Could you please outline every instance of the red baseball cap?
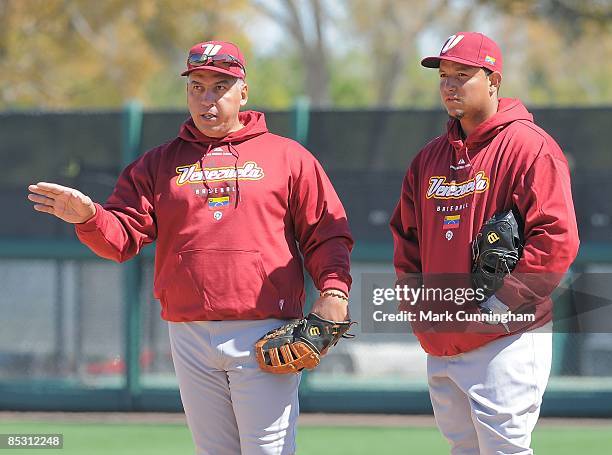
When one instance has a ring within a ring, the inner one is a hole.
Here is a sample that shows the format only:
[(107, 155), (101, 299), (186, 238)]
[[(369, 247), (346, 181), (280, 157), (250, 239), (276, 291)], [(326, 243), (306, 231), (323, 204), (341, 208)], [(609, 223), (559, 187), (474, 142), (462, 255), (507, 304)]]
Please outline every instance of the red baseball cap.
[(243, 79), (246, 74), (246, 65), (244, 57), (238, 46), (230, 42), (216, 41), (207, 41), (195, 45), (190, 49), (187, 61), (187, 69), (180, 75), (185, 76), (194, 71), (201, 70), (212, 71)]
[(421, 62), (422, 66), (430, 68), (439, 68), (441, 60), (451, 61), (471, 66), (481, 67), (501, 73), (503, 64), (501, 51), (498, 45), (491, 39), (481, 33), (473, 32), (458, 32), (447, 39), (440, 52), (439, 56), (432, 56), (424, 58)]

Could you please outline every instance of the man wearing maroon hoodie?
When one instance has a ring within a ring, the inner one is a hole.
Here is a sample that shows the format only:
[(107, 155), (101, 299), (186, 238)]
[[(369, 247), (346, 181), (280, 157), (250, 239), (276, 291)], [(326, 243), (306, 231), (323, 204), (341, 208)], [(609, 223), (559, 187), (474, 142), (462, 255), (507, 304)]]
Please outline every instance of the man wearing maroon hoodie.
[(348, 318), (349, 254), (353, 243), (343, 208), (322, 167), (310, 153), (294, 141), (268, 132), (262, 112), (240, 110), (248, 101), (245, 60), (236, 44), (212, 40), (191, 47), (183, 76), (187, 76), (187, 101), (191, 117), (182, 125), (178, 137), (143, 154), (123, 171), (112, 194), (103, 207), (77, 190), (45, 182), (29, 186), (35, 209), (74, 224), (78, 238), (98, 255), (122, 263), (137, 254), (143, 246), (156, 240), (154, 293), (161, 303), (161, 317), (168, 321), (172, 353), (183, 404), (197, 453), (219, 455), (294, 454), (297, 415), (299, 375), (274, 375), (260, 371), (253, 352), (254, 343), (268, 331), (283, 324), (283, 320), (303, 317), (304, 294), (303, 267), (307, 269), (321, 294), (311, 310), (328, 320), (343, 321)]
[(530, 441), (550, 372), (552, 347), (552, 303), (549, 296), (576, 257), (579, 242), (572, 199), (567, 161), (556, 142), (533, 122), (533, 118), (519, 100), (498, 97), (502, 78), (502, 54), (496, 43), (480, 33), (459, 32), (446, 41), (439, 55), (422, 59), (422, 66), (439, 69), (441, 100), (450, 117), (446, 133), (427, 144), (413, 160), (405, 177), (399, 202), (390, 223), (394, 239), (394, 263), (399, 281), (411, 282), (412, 274), (420, 274), (426, 282), (429, 276), (468, 277), (471, 270), (473, 241), (484, 223), (496, 214), (513, 209), (519, 215), (524, 241), (522, 255), (513, 273), (505, 278), (503, 286), (486, 301), (461, 304), (455, 300), (456, 317), (461, 313), (479, 314), (482, 310), (500, 315), (518, 313), (529, 307), (532, 321), (488, 326), (483, 322), (460, 325), (428, 326), (429, 330), (414, 330), (428, 356), (427, 369), (430, 395), (437, 424), (451, 446), (451, 454), (531, 454)]

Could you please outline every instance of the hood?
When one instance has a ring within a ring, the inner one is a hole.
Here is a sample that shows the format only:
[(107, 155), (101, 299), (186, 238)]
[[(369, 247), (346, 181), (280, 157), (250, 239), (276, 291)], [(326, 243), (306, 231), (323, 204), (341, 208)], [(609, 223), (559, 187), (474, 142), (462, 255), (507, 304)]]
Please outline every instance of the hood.
[[(504, 98), (500, 98), (497, 113), (477, 127), (467, 138), (465, 145), (469, 148), (473, 148), (479, 144), (487, 142), (512, 122), (519, 120), (525, 120), (533, 123), (533, 116), (518, 99)], [(463, 146), (463, 142), (459, 119), (451, 118), (447, 124), (448, 138), (449, 142), (456, 148)]]
[(213, 138), (205, 135), (199, 131), (191, 117), (183, 123), (180, 129), (179, 137), (185, 141), (203, 144), (235, 143), (244, 141), (251, 138), (268, 132), (263, 113), (254, 111), (245, 111), (239, 113), (239, 120), (244, 127), (237, 131), (233, 132), (222, 138)]

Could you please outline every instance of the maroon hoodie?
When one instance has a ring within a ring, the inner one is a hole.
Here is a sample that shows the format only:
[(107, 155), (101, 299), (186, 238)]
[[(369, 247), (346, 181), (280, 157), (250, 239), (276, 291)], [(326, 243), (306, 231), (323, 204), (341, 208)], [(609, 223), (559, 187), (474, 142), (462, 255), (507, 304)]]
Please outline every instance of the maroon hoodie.
[(77, 237), (99, 256), (120, 262), (126, 261), (138, 253), (143, 245), (156, 240), (154, 294), (161, 302), (163, 318), (169, 321), (252, 319), (301, 317), (305, 297), (301, 252), (304, 258), (304, 264), (318, 289), (335, 288), (348, 292), (350, 287), (349, 256), (353, 243), (344, 210), (331, 184), (319, 163), (309, 152), (294, 141), (268, 132), (262, 112), (247, 111), (239, 114), (243, 128), (221, 139), (209, 138), (198, 130), (191, 119), (184, 123), (177, 138), (144, 154), (123, 171), (112, 194), (104, 206), (96, 205), (97, 213), (90, 221), (76, 226)]
[[(579, 243), (567, 162), (558, 145), (547, 133), (533, 123), (533, 118), (519, 100), (501, 98), (497, 114), (478, 126), (464, 141), (461, 137), (460, 122), (455, 119), (449, 119), (447, 133), (431, 141), (413, 160), (404, 179), (401, 196), (390, 223), (394, 241), (394, 263), (398, 278), (407, 273), (440, 274), (470, 274), (472, 258), (471, 243), (485, 221), (496, 213), (516, 208), (524, 222), (525, 245), (522, 256), (511, 277), (507, 277), (503, 286), (495, 295), (514, 311), (525, 305), (535, 305), (536, 322), (511, 329), (512, 333), (542, 326), (552, 318), (552, 303), (549, 296), (575, 258)], [(477, 333), (473, 330), (468, 333), (416, 333), (424, 349), (432, 355), (448, 356), (472, 350), (503, 335), (498, 331), (494, 333)], [(524, 285), (529, 276), (539, 277), (535, 286)]]

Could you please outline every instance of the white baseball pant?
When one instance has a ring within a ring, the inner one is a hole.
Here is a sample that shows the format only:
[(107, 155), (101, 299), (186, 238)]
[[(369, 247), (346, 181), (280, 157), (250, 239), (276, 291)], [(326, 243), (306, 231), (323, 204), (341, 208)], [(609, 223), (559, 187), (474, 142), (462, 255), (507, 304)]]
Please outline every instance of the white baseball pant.
[(300, 374), (278, 375), (261, 372), (254, 355), (253, 346), (258, 339), (270, 330), (280, 326), (287, 321), (268, 319), (253, 321), (206, 321), (179, 323), (169, 322), (169, 333), (173, 359), (181, 397), (187, 420), (198, 455), (289, 455), (295, 452), (296, 423), (299, 411), (298, 394)]
[(534, 454), (530, 447), (531, 435), (537, 421), (543, 396), (550, 374), (552, 355), (552, 326), (548, 325), (536, 331), (504, 337), (472, 351), (454, 356), (438, 357), (429, 355), (427, 363), (429, 390), (437, 425), (450, 444), (452, 455), (523, 455)]

